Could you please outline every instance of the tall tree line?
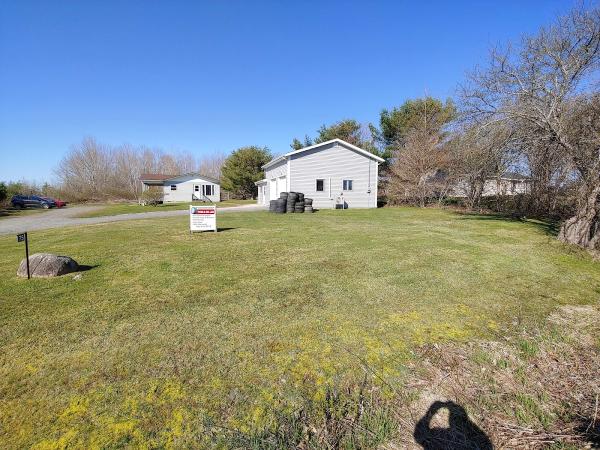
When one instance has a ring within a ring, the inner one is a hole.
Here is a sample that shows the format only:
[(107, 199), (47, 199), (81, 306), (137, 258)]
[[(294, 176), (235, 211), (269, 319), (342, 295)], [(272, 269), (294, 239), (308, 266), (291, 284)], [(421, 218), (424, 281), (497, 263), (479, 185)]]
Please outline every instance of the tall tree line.
[(88, 137), (78, 144), (73, 146), (55, 170), (63, 196), (71, 200), (98, 200), (111, 198), (130, 199), (137, 199), (141, 192), (140, 176), (144, 173), (156, 173), (177, 175), (192, 172), (199, 172), (215, 178), (220, 178), (221, 168), (226, 158), (224, 155), (216, 154), (197, 159), (188, 152), (174, 154), (143, 146), (133, 146), (128, 144), (117, 146), (109, 146), (101, 143), (94, 138)]

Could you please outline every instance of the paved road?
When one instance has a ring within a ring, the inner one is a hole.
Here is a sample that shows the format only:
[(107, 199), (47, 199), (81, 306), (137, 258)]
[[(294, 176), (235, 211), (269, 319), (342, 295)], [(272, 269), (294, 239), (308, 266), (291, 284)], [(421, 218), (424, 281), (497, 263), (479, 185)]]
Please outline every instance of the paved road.
[[(0, 219), (0, 235), (11, 234), (28, 231), (83, 225), (132, 220), (140, 219), (159, 218), (184, 215), (188, 214), (188, 209), (178, 210), (123, 214), (119, 215), (87, 218), (81, 218), (73, 217), (101, 208), (98, 206), (76, 206), (59, 209), (55, 209), (25, 216)], [(252, 204), (232, 207), (222, 207), (218, 208), (219, 214), (229, 212), (252, 211), (257, 211), (266, 209), (264, 206)]]

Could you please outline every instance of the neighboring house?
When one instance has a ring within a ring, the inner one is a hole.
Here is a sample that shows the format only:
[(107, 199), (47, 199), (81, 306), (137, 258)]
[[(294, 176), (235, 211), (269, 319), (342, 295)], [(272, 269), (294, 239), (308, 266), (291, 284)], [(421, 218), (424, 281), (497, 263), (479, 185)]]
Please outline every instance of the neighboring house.
[[(529, 193), (531, 182), (530, 178), (524, 175), (512, 172), (505, 172), (504, 174), (498, 177), (491, 177), (486, 180), (483, 187), (482, 194), (484, 197), (497, 195), (508, 196)], [(453, 195), (457, 197), (466, 197), (468, 193), (468, 187), (463, 183), (458, 183), (453, 191)]]
[(300, 192), (313, 199), (313, 207), (318, 208), (334, 208), (338, 203), (350, 208), (377, 208), (378, 174), (378, 165), (385, 160), (367, 151), (339, 139), (334, 139), (329, 141), (292, 151), (276, 158), (264, 165), (265, 179), (255, 183), (258, 187), (258, 204), (268, 205), (270, 200), (278, 199), (281, 192)]
[(150, 189), (158, 189), (162, 190), (164, 202), (190, 202), (195, 201), (216, 202), (220, 201), (220, 185), (218, 180), (198, 173), (189, 173), (176, 176), (160, 174), (143, 174), (139, 177), (142, 184), (142, 191)]

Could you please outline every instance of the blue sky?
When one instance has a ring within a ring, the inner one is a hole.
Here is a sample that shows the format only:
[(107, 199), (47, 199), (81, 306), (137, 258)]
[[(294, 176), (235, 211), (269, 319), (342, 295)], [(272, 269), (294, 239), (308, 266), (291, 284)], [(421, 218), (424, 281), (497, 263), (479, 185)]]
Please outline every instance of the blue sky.
[(524, 32), (532, 32), (575, 4), (568, 0), (392, 1), (388, 2), (268, 1), (48, 1), (4, 0), (0, 9), (0, 179), (52, 180), (52, 170), (70, 147), (88, 135), (108, 144), (131, 143), (159, 147), (167, 151), (188, 151), (198, 156), (214, 152), (227, 152), (244, 145), (266, 145), (275, 152), (286, 151), (294, 136), (314, 135), (318, 126), (351, 117), (363, 122), (377, 122), (379, 111), (425, 93), (443, 98), (454, 95), (457, 84), (474, 65), (484, 62), (489, 46), (517, 38)]

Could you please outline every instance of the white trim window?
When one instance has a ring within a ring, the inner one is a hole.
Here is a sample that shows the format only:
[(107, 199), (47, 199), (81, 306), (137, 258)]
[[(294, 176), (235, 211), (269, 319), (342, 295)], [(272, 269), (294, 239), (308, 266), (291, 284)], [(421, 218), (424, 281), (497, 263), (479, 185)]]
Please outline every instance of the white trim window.
[(343, 184), (342, 189), (344, 191), (352, 191), (353, 187), (353, 180), (343, 180)]
[(172, 191), (176, 191), (177, 189), (177, 185), (173, 184), (170, 185), (170, 190)]
[(319, 192), (324, 192), (324, 179), (316, 179), (316, 191)]
[(203, 185), (203, 194), (206, 196), (210, 196), (214, 195), (214, 185)]

